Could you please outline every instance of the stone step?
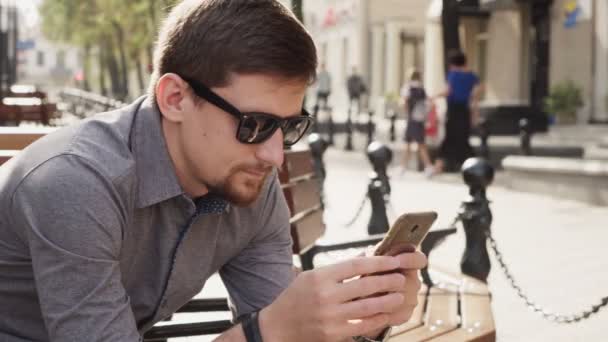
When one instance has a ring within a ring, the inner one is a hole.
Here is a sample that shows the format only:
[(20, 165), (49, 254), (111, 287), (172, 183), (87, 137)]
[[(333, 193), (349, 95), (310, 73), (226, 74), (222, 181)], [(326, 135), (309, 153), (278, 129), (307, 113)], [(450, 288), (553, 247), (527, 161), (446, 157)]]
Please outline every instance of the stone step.
[(520, 191), (539, 193), (566, 199), (571, 199), (602, 206), (608, 206), (608, 160), (592, 160), (573, 158), (538, 157), (520, 156), (508, 156), (502, 162), (505, 173), (500, 182), (505, 187)]

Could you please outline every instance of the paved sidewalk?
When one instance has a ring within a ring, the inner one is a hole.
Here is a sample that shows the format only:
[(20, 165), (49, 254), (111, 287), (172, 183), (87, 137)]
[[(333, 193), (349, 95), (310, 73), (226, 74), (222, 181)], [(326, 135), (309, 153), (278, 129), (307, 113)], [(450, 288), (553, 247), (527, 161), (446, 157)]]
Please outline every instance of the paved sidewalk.
[[(573, 313), (597, 303), (600, 297), (608, 295), (608, 278), (608, 253), (605, 248), (608, 232), (605, 226), (608, 216), (608, 208), (590, 206), (585, 204), (537, 195), (520, 193), (495, 186), (489, 188), (488, 192), (494, 217), (492, 229), (506, 260), (524, 291), (540, 304), (555, 312)], [(583, 323), (565, 326), (548, 322), (528, 309), (511, 288), (493, 259), (489, 282), (493, 297), (493, 307), (499, 341), (606, 341), (605, 323), (608, 319), (608, 308)], [(350, 228), (343, 227), (354, 213), (366, 191), (370, 167), (362, 151), (348, 153), (331, 148), (326, 155), (327, 177), (327, 201), (326, 218), (329, 240), (343, 240), (365, 235), (370, 206), (365, 207), (358, 221)], [(461, 201), (468, 193), (458, 174), (445, 175), (429, 180), (420, 174), (412, 172), (391, 178), (393, 191), (391, 203), (394, 209), (388, 218), (394, 220), (396, 213), (420, 210), (436, 210), (440, 215), (435, 228), (446, 227), (457, 213)], [(457, 235), (451, 237), (431, 255), (431, 263), (457, 271), (464, 246), (464, 234), (460, 229)], [(218, 279), (213, 277), (206, 286), (203, 294), (206, 298), (221, 295), (225, 292)], [(176, 315), (180, 322), (226, 318), (214, 313), (202, 315)], [(211, 341), (210, 337), (176, 339), (172, 341)]]

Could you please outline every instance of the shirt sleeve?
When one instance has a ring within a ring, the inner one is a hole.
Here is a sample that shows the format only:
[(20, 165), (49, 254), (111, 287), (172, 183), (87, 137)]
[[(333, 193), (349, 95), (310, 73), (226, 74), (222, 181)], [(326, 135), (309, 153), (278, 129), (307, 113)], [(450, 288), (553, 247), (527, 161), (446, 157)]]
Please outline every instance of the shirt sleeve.
[(109, 179), (100, 173), (88, 162), (76, 156), (60, 156), (47, 161), (29, 174), (19, 186), (12, 198), (11, 208), (13, 221), (22, 231), (29, 245), (32, 267), (41, 310), (50, 340), (54, 342), (87, 341), (113, 341), (128, 342), (141, 340), (126, 292), (122, 286), (119, 259), (125, 216), (118, 195)]
[(260, 214), (259, 225), (257, 232), (248, 245), (238, 255), (223, 266), (219, 273), (229, 293), (233, 312), (235, 318), (247, 313), (264, 308), (274, 301), (279, 294), (293, 281), (292, 244), (289, 221), (289, 211), (277, 177), (271, 183), (267, 196)]

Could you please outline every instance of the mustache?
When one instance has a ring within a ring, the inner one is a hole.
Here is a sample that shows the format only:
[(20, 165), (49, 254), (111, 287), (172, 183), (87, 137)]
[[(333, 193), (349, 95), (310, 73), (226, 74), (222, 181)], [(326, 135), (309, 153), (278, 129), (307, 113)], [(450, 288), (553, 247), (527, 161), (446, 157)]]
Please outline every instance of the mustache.
[(254, 165), (242, 165), (235, 167), (234, 171), (242, 171), (268, 174), (269, 173), (273, 170), (273, 167), (269, 165), (256, 164)]

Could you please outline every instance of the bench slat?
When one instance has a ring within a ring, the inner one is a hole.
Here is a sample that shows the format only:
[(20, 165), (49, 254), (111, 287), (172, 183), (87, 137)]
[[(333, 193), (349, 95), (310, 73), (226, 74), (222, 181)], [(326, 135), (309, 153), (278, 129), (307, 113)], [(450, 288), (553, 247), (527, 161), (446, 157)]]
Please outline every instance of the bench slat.
[(30, 129), (32, 130), (2, 128), (0, 131), (0, 150), (21, 150), (23, 149), (33, 142), (47, 134), (55, 130), (55, 128), (49, 129)]
[(434, 339), (433, 342), (452, 342), (457, 341), (494, 342), (496, 338), (494, 323), (491, 308), (491, 300), (489, 296), (475, 295), (463, 295), (461, 298), (461, 307), (463, 319), (463, 325), (458, 329)]
[(311, 208), (316, 207), (320, 204), (320, 189), (318, 181), (313, 178), (304, 180), (288, 184), (283, 187), (283, 191), (287, 200), (291, 213), (292, 217)]
[(19, 153), (21, 151), (15, 150), (0, 150), (0, 165), (4, 164), (6, 162)]
[(460, 299), (462, 322), (460, 329), (456, 330), (437, 339), (444, 342), (458, 341), (492, 342), (496, 340), (495, 328), (491, 306), (491, 297), (486, 284), (476, 279), (464, 275), (461, 276), (460, 295)]
[(325, 233), (325, 226), (323, 220), (323, 212), (319, 206), (317, 210), (313, 210), (308, 214), (304, 215), (292, 222), (291, 233), (293, 240), (293, 250), (294, 254), (300, 254), (304, 252), (314, 245), (317, 239)]
[(418, 304), (415, 309), (409, 321), (401, 325), (394, 327), (391, 332), (391, 336), (394, 337), (421, 326), (425, 323), (423, 319), (424, 315), (424, 309), (426, 302), (427, 295), (428, 289), (423, 283), (418, 295)]
[(297, 179), (306, 178), (314, 175), (314, 171), (312, 159), (312, 155), (309, 149), (301, 149), (295, 150), (285, 150), (285, 161), (279, 173), (279, 177), (282, 184), (290, 183)]
[(457, 329), (460, 322), (458, 314), (458, 289), (453, 286), (447, 286), (441, 289), (434, 286), (429, 292), (428, 301), (424, 319), (425, 325), (390, 338), (390, 342), (401, 342), (422, 341), (431, 339)]

